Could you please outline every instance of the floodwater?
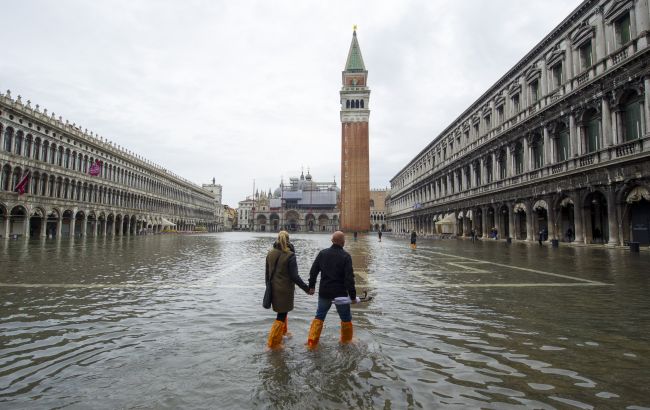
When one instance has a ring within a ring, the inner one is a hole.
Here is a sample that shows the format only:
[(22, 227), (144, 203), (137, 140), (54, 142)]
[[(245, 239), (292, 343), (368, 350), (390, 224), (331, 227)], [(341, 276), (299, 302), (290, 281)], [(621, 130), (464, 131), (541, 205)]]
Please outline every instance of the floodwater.
[[(295, 310), (288, 315), (292, 334), (281, 351), (268, 351), (264, 345), (275, 314), (261, 307), (265, 254), (273, 240), (272, 234), (223, 233), (189, 236), (171, 235), (75, 240), (0, 241), (0, 408), (283, 408), (500, 408), (650, 408), (650, 253), (632, 254), (625, 250), (563, 247), (556, 249), (530, 244), (458, 240), (422, 241), (411, 251), (406, 238), (363, 236), (345, 245), (353, 257), (358, 292), (373, 295), (373, 301), (353, 306), (355, 343), (339, 346), (339, 320), (334, 309), (328, 314), (318, 350), (308, 352), (304, 345), (317, 300), (297, 289)], [(315, 253), (330, 244), (328, 235), (293, 234), (300, 272), (305, 281)]]

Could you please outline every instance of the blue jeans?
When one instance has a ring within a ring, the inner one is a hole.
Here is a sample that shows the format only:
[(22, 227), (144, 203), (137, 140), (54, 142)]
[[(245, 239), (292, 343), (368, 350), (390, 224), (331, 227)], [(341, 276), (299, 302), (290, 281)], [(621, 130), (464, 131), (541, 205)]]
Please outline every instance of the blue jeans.
[[(332, 299), (324, 298), (319, 296), (318, 301), (318, 305), (316, 314), (315, 318), (319, 319), (324, 321), (327, 314), (332, 305)], [(352, 317), (351, 314), (350, 304), (346, 304), (342, 305), (335, 305), (337, 311), (342, 322), (351, 322)]]

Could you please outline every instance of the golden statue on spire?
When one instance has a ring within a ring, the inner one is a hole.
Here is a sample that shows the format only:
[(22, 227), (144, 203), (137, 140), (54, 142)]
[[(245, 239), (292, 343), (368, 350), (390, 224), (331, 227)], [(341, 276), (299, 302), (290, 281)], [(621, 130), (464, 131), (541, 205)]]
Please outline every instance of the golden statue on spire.
[(353, 31), (356, 31), (357, 30), (357, 26), (355, 23), (353, 26)]

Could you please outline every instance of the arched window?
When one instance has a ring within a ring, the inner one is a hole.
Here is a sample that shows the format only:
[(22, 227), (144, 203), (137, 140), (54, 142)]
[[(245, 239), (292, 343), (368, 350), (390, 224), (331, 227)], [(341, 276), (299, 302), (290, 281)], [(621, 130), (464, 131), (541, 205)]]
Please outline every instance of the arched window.
[(13, 135), (13, 129), (10, 127), (5, 130), (4, 149), (5, 151), (10, 152), (12, 151)]
[(20, 155), (24, 154), (23, 153), (23, 132), (19, 130), (16, 134), (15, 143), (15, 154)]
[(1, 186), (3, 190), (8, 191), (10, 190), (10, 169), (9, 165), (5, 165), (2, 170), (1, 182)]
[(56, 152), (56, 146), (53, 142), (50, 146), (50, 162), (51, 164), (55, 164)]
[(40, 160), (41, 158), (41, 140), (38, 136), (36, 139), (35, 137), (34, 148), (34, 159), (36, 160)]
[(355, 100), (355, 108), (359, 108), (359, 100)]
[(350, 107), (350, 100), (346, 100), (346, 108), (349, 109)]
[(364, 108), (364, 100), (362, 100), (364, 99), (360, 100), (360, 108)]
[(43, 141), (42, 160), (43, 162), (47, 162), (48, 160), (49, 146), (49, 142), (46, 140)]
[(70, 168), (70, 150), (68, 149), (66, 149), (64, 155), (64, 164), (65, 168)]
[(33, 142), (33, 138), (31, 134), (28, 134), (25, 141), (25, 155), (27, 158), (31, 158), (32, 154)]
[(63, 166), (64, 150), (62, 146), (59, 146), (58, 151), (58, 158), (57, 162), (58, 166)]

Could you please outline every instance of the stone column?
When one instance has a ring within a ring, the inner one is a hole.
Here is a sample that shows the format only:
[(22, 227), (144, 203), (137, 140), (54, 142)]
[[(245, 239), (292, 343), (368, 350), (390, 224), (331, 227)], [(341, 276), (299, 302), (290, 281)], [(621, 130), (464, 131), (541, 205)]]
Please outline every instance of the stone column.
[(122, 236), (123, 234), (123, 222), (124, 222), (123, 218), (121, 219), (119, 224), (117, 224), (117, 218), (115, 218), (114, 221), (114, 229), (116, 233), (116, 236)]
[(579, 136), (577, 132), (575, 117), (572, 113), (569, 116), (569, 130), (570, 148), (571, 152), (570, 152), (568, 157), (577, 157), (579, 152)]
[(81, 236), (86, 238), (87, 234), (88, 215), (84, 213), (84, 217), (82, 223)]
[(106, 217), (103, 221), (103, 236), (106, 237), (108, 235), (107, 230), (108, 225), (107, 223), (107, 219)]
[(529, 202), (528, 204), (526, 215), (526, 232), (527, 236), (526, 240), (530, 242), (535, 241), (536, 237), (536, 233), (534, 230), (534, 220), (535, 212), (532, 208), (533, 204)]
[(61, 216), (60, 216), (57, 221), (56, 234), (56, 238), (59, 239), (61, 238), (62, 234), (63, 217)]
[(73, 238), (75, 234), (76, 222), (76, 218), (74, 214), (70, 221), (70, 232), (69, 237), (72, 238)]
[(484, 186), (487, 182), (487, 170), (485, 157), (481, 157), (480, 160), (480, 167), (481, 173), (480, 184)]
[(636, 36), (646, 31), (650, 30), (650, 13), (647, 0), (641, 0), (636, 3), (636, 24), (637, 30), (635, 34)]
[(554, 204), (553, 196), (549, 196), (544, 198), (548, 206), (547, 208), (548, 226), (548, 231), (549, 239), (559, 239), (557, 223), (558, 222), (557, 213)]
[(530, 158), (531, 160), (532, 155), (530, 155), (530, 150), (529, 137), (528, 135), (523, 138), (523, 168), (524, 173), (528, 172), (529, 171), (533, 168), (530, 163)]
[(643, 77), (643, 112), (645, 115), (645, 125), (644, 130), (647, 132), (650, 128), (650, 76)]
[(516, 213), (514, 211), (514, 205), (509, 207), (509, 216), (508, 220), (509, 224), (509, 236), (516, 239), (517, 235), (515, 233), (515, 217)]
[(5, 227), (4, 238), (7, 239), (10, 237), (11, 232), (10, 230), (11, 226), (11, 222), (10, 215), (6, 215), (4, 219), (5, 219)]
[(607, 98), (603, 97), (601, 100), (602, 114), (601, 118), (602, 124), (602, 130), (603, 148), (609, 147), (613, 145), (613, 138), (611, 124), (611, 116), (609, 104)]
[(23, 227), (23, 235), (25, 239), (29, 238), (31, 221), (30, 220), (29, 212), (27, 212), (25, 216)]
[(545, 125), (543, 128), (543, 133), (544, 155), (544, 159), (543, 164), (548, 165), (552, 164), (551, 145), (552, 147), (551, 140), (549, 134), (548, 127)]
[(615, 109), (612, 117), (612, 121), (614, 125), (613, 140), (614, 144), (617, 145), (622, 143), (624, 139), (623, 130), (623, 119), (621, 113), (622, 113), (620, 109)]
[(500, 179), (498, 163), (497, 159), (497, 155), (496, 151), (491, 153), (492, 163), (492, 180), (495, 181), (499, 179)]
[(93, 236), (96, 237), (98, 236), (98, 232), (99, 220), (97, 218), (94, 220), (93, 227)]
[(608, 223), (609, 235), (608, 241), (608, 245), (613, 246), (619, 245), (619, 228), (618, 220), (616, 199), (614, 186), (610, 186), (607, 192)]
[(41, 222), (40, 237), (42, 238), (46, 238), (47, 236), (47, 215), (42, 217)]
[[(566, 47), (566, 58), (565, 71), (566, 81), (570, 83), (570, 81), (574, 76), (574, 70), (575, 70), (573, 57), (574, 53), (574, 49), (571, 41), (570, 36), (565, 37)], [(570, 90), (565, 90), (566, 93)]]
[(575, 237), (575, 242), (580, 243), (585, 243), (584, 228), (583, 220), (584, 210), (582, 204), (580, 200), (580, 194), (577, 192), (576, 197), (577, 200), (574, 203), (574, 215)]
[(506, 146), (506, 178), (511, 177), (513, 174), (513, 165), (514, 167), (513, 161), (514, 161), (512, 152), (514, 147), (513, 145), (510, 145)]
[(488, 209), (487, 207), (483, 207), (481, 208), (482, 214), (482, 234), (483, 238), (487, 238), (488, 236), (489, 231), (488, 226)]

